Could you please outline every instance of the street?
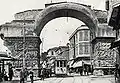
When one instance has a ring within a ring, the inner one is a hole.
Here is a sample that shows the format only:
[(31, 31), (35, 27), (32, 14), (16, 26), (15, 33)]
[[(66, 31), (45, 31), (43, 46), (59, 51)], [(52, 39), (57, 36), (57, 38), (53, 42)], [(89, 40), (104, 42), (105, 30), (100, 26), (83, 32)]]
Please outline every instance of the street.
[[(34, 83), (115, 83), (115, 81), (114, 76), (109, 75), (103, 76), (87, 76), (73, 75), (74, 76), (60, 77), (55, 77), (45, 78), (44, 80), (40, 80), (40, 78), (34, 78)], [(15, 79), (12, 81), (0, 82), (3, 83), (19, 83), (18, 79)], [(27, 83), (31, 83), (30, 79), (29, 78)]]
[[(114, 77), (112, 76), (104, 76), (96, 77), (88, 76), (84, 76), (74, 75), (76, 76), (62, 77), (54, 77), (48, 78), (43, 81), (43, 80), (34, 81), (34, 83), (115, 83)], [(30, 83), (29, 81), (28, 83)]]

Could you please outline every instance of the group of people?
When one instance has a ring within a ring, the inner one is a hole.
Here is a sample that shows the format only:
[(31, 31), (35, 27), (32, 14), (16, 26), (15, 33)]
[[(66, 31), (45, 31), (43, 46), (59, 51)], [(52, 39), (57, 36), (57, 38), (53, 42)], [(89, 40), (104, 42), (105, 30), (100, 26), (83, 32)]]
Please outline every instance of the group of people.
[(81, 69), (80, 74), (81, 75), (83, 75), (84, 72), (84, 75), (89, 75), (90, 70), (88, 66), (84, 67), (86, 68)]
[(90, 75), (88, 74), (93, 72), (92, 71), (89, 66), (83, 66), (85, 67), (73, 68), (68, 69), (69, 71), (69, 73), (74, 73), (72, 72), (79, 73), (81, 76), (86, 75)]
[(30, 71), (27, 70), (27, 68), (23, 69), (25, 68), (21, 69), (20, 74), (20, 83), (26, 83), (27, 82), (27, 78), (30, 74), (31, 83), (33, 83), (33, 79), (34, 75), (33, 77), (33, 71), (32, 70)]
[(114, 69), (115, 74), (114, 72), (115, 77), (115, 81), (118, 80), (116, 79), (120, 77), (120, 66), (117, 62), (115, 65), (115, 71)]
[(42, 68), (41, 71), (41, 79), (44, 80), (44, 78), (48, 78), (51, 77), (52, 74), (51, 69)]
[(52, 72), (50, 68), (49, 70), (46, 66), (46, 62), (45, 60), (42, 64), (41, 69), (41, 74), (40, 72), (41, 76), (41, 79), (44, 80), (44, 78), (52, 77), (51, 76)]
[(0, 82), (5, 81), (12, 81), (14, 73), (12, 67), (9, 68), (8, 76), (6, 70), (4, 69), (3, 68), (2, 73), (0, 70)]

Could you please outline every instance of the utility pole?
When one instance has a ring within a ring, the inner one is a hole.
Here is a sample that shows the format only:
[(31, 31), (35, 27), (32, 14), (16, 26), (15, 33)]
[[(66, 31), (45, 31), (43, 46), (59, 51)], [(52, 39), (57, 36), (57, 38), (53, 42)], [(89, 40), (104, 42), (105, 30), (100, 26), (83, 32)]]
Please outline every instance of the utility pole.
[(25, 59), (25, 19), (24, 17), (24, 21), (23, 30), (23, 68), (24, 70), (26, 66)]
[(41, 53), (43, 53), (43, 48), (44, 38), (42, 38), (42, 42), (41, 49)]

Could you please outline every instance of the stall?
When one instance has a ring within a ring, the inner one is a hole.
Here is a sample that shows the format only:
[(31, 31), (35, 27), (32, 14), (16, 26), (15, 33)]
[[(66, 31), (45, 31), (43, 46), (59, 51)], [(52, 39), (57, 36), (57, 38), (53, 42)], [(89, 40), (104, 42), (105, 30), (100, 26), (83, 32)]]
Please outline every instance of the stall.
[(9, 68), (9, 63), (11, 63), (11, 61), (14, 61), (18, 59), (9, 55), (5, 52), (0, 52), (0, 72), (3, 72), (7, 65)]

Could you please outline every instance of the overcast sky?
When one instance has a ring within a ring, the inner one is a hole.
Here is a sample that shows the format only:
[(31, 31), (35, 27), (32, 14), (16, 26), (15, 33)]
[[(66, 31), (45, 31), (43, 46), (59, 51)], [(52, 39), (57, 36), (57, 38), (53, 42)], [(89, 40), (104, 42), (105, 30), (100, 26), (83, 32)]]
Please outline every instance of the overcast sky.
[[(60, 45), (64, 45), (68, 42), (68, 38), (74, 29), (75, 30), (79, 25), (80, 27), (81, 23), (79, 20), (72, 18), (68, 18), (68, 20), (67, 22), (67, 18), (58, 18), (56, 19), (55, 19), (46, 24), (44, 29), (43, 30), (41, 34), (41, 38), (45, 38), (43, 39), (44, 41), (44, 45), (43, 43), (44, 48), (43, 48), (45, 52), (48, 48)], [(44, 4), (49, 2), (50, 4), (51, 0), (0, 0), (0, 25), (6, 23), (4, 22), (9, 22), (14, 19), (14, 14), (22, 11), (34, 9), (40, 9), (44, 8)], [(76, 2), (87, 4), (91, 5), (92, 7), (93, 8), (98, 9), (105, 10), (105, 0), (52, 0), (52, 1), (53, 2), (67, 1)], [(5, 51), (3, 44), (3, 43), (0, 39), (0, 45), (1, 49), (0, 50)], [(56, 24), (56, 26), (52, 26), (55, 24)]]

